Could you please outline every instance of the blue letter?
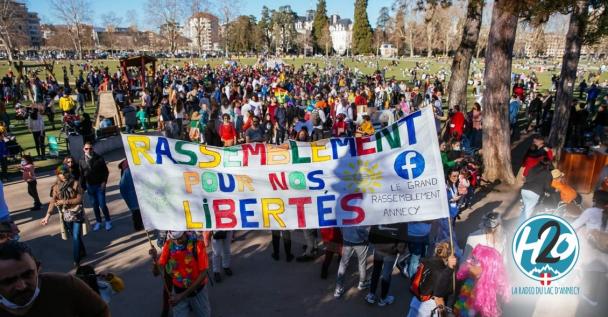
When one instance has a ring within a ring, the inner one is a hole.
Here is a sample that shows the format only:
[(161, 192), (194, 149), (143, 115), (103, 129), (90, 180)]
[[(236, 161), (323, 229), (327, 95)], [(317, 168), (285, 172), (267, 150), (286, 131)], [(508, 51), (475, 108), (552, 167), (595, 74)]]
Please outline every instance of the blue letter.
[(156, 159), (156, 163), (158, 164), (162, 164), (162, 155), (164, 155), (168, 157), (174, 164), (178, 163), (173, 159), (167, 139), (163, 137), (159, 137), (157, 142), (156, 151), (157, 158)]
[(235, 184), (234, 177), (230, 174), (226, 174), (228, 177), (228, 181), (229, 185), (227, 187), (224, 181), (224, 178), (222, 173), (218, 173), (219, 185), (221, 191), (224, 192), (233, 192), (235, 188)]
[(337, 220), (335, 219), (328, 219), (330, 220), (325, 219), (325, 215), (327, 214), (331, 214), (333, 209), (324, 207), (323, 204), (326, 201), (334, 201), (335, 199), (335, 195), (327, 195), (325, 196), (321, 196), (317, 197), (317, 205), (319, 222), (319, 226), (322, 227), (336, 226), (337, 224)]
[(408, 137), (408, 141), (410, 145), (416, 144), (417, 143), (415, 130), (414, 123), (414, 118), (422, 116), (421, 115), (421, 111), (417, 111), (405, 117), (406, 125), (407, 125)]
[(323, 172), (322, 170), (317, 170), (310, 172), (307, 176), (308, 180), (311, 182), (318, 184), (318, 186), (314, 187), (309, 187), (309, 190), (316, 190), (323, 189), (325, 186), (325, 184), (322, 178), (318, 177), (314, 177), (318, 174), (322, 176)]
[(357, 155), (354, 139), (352, 138), (346, 138), (342, 139), (338, 138), (331, 138), (330, 141), (332, 145), (332, 155), (334, 160), (339, 158), (338, 157), (338, 147), (346, 146), (348, 145), (350, 150), (350, 154), (352, 157), (356, 157)]
[(255, 213), (251, 210), (247, 210), (246, 207), (247, 204), (253, 204), (257, 203), (257, 199), (253, 198), (249, 198), (251, 199), (246, 199), (240, 200), (239, 205), (240, 203), (240, 213), (242, 225), (243, 228), (258, 228), (260, 223), (256, 222), (249, 222), (247, 221), (247, 217), (255, 215), (253, 214)]

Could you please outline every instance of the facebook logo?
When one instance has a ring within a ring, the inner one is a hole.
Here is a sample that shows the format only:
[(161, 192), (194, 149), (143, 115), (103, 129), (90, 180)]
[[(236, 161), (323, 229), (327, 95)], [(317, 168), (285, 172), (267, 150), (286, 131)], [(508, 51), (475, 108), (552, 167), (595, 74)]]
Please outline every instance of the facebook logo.
[(407, 180), (414, 179), (420, 176), (424, 172), (425, 166), (425, 161), (422, 155), (415, 151), (405, 151), (399, 155), (398, 155), (394, 163), (394, 168), (396, 173), (401, 177)]

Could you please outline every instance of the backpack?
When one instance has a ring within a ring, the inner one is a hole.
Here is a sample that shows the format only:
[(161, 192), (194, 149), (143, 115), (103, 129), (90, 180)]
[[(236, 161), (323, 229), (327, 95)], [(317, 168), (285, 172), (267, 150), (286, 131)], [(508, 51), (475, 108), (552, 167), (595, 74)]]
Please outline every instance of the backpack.
[(315, 126), (319, 126), (321, 123), (320, 114), (319, 116), (319, 111), (320, 110), (316, 109), (312, 111), (311, 116), (311, 121), (314, 127)]
[(426, 301), (431, 299), (432, 295), (432, 288), (433, 288), (431, 276), (432, 273), (427, 261), (426, 262), (424, 258), (419, 264), (416, 272), (411, 280), (410, 290), (413, 295), (422, 302)]

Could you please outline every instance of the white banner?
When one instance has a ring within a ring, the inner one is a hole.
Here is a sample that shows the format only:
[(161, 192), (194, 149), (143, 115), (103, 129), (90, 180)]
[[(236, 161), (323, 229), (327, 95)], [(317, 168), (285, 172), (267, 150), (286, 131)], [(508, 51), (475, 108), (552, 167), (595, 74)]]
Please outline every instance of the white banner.
[(445, 182), (432, 110), (428, 108), (414, 113), (368, 137), (334, 138), (308, 143), (289, 141), (280, 146), (256, 143), (220, 148), (156, 136), (122, 135), (124, 145), (135, 186), (144, 223), (147, 229), (174, 230), (284, 230), (341, 226), (371, 225), (430, 220), (449, 216)]

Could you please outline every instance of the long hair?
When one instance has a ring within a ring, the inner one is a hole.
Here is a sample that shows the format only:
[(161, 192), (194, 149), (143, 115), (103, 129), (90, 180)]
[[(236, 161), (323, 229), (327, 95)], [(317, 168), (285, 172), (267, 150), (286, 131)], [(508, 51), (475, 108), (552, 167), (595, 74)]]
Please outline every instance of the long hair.
[[(473, 309), (478, 312), (484, 317), (497, 317), (501, 315), (501, 309), (498, 300), (498, 295), (505, 301), (509, 301), (509, 286), (507, 274), (501, 254), (494, 248), (482, 245), (477, 245), (473, 250), (470, 257), (474, 257), (482, 268), (481, 276), (477, 280), (473, 288)], [(469, 275), (469, 264), (465, 261), (458, 271), (457, 278), (460, 280), (466, 279)]]

